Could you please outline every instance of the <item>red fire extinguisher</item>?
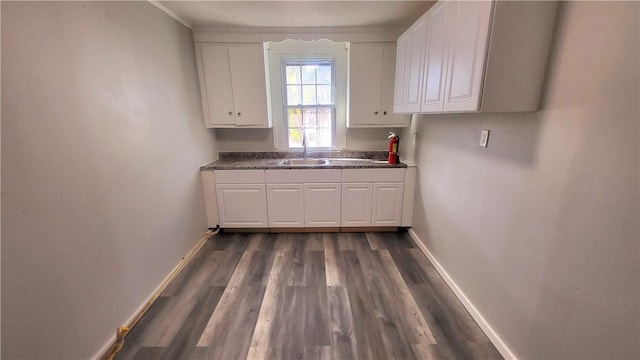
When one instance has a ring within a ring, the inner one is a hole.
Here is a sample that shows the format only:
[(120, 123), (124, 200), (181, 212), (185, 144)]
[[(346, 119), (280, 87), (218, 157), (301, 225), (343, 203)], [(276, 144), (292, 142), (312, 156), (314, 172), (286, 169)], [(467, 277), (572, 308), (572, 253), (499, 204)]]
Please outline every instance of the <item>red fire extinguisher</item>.
[(390, 135), (388, 136), (389, 140), (389, 144), (388, 153), (389, 151), (388, 159), (388, 163), (391, 164), (398, 164), (399, 162), (398, 152), (399, 140), (399, 136), (393, 132), (389, 132)]

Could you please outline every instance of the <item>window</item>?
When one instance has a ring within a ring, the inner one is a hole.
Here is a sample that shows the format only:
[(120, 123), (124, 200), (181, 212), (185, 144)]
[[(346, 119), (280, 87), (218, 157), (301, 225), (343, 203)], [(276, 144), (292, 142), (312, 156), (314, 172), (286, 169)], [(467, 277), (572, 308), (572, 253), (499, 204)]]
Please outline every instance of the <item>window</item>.
[[(270, 41), (264, 44), (267, 61), (269, 97), (268, 103), (273, 125), (273, 148), (279, 151), (290, 151), (302, 150), (302, 132), (306, 132), (307, 145), (315, 150), (341, 150), (346, 148), (346, 127), (349, 43), (345, 42), (336, 42), (325, 39), (308, 41), (288, 39), (283, 41), (275, 42)], [(290, 72), (287, 77), (287, 68)]]
[(287, 127), (287, 148), (303, 148), (303, 137), (308, 148), (332, 148), (335, 125), (335, 109), (334, 64), (333, 60), (306, 59), (302, 60), (283, 60), (284, 107)]

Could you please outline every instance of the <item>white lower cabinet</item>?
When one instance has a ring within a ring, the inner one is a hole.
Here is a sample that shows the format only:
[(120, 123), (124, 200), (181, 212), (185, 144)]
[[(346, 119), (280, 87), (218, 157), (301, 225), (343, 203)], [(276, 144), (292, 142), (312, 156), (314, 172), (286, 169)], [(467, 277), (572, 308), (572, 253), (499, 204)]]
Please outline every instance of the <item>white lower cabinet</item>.
[(271, 227), (340, 227), (341, 175), (341, 169), (283, 169), (281, 170), (265, 170), (268, 195), (268, 207), (269, 223)]
[(371, 221), (373, 226), (398, 226), (401, 224), (403, 207), (404, 183), (373, 183), (373, 192), (372, 219)]
[(207, 216), (209, 227), (214, 227), (219, 224), (223, 228), (295, 228), (342, 227), (411, 226), (413, 188), (415, 181), (415, 168), (407, 170), (399, 168), (387, 169), (288, 169), (270, 170), (228, 170), (204, 171), (202, 177), (205, 190)]
[(220, 226), (230, 228), (253, 228), (268, 227), (266, 199), (265, 188), (265, 184), (216, 184), (216, 193), (218, 204)]
[[(342, 227), (375, 226), (400, 226), (402, 222), (404, 193), (405, 169), (344, 169), (343, 174), (342, 195)], [(372, 179), (378, 180), (380, 182), (366, 182)]]
[(305, 227), (340, 227), (340, 221), (341, 188), (339, 183), (306, 183), (304, 186), (304, 203)]
[(267, 199), (269, 219), (269, 227), (305, 227), (304, 193), (302, 184), (267, 184)]
[(373, 183), (344, 183), (342, 186), (342, 226), (371, 226), (372, 201), (372, 193)]
[(265, 183), (265, 176), (263, 170), (216, 170), (214, 173), (219, 226), (229, 228), (259, 228), (268, 227), (267, 206)]

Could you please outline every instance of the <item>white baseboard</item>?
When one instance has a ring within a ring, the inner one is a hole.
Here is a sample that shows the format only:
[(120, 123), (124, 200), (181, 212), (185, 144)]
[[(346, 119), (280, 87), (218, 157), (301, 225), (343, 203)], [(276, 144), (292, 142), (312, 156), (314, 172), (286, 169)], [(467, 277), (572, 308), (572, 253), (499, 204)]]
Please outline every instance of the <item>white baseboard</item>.
[[(208, 231), (201, 238), (189, 251), (172, 270), (144, 302), (133, 313), (124, 324), (130, 328), (137, 323), (155, 300), (156, 300), (169, 284), (178, 274), (191, 260), (204, 244), (208, 238), (218, 232)], [(114, 329), (113, 334), (109, 339), (91, 358), (95, 360), (101, 359), (106, 353), (116, 340), (116, 329)]]
[(419, 238), (413, 229), (409, 229), (408, 233), (415, 242), (418, 247), (433, 265), (438, 272), (456, 296), (487, 336), (496, 348), (505, 359), (509, 359), (518, 360), (514, 354), (507, 346), (500, 337), (466, 296), (433, 255)]

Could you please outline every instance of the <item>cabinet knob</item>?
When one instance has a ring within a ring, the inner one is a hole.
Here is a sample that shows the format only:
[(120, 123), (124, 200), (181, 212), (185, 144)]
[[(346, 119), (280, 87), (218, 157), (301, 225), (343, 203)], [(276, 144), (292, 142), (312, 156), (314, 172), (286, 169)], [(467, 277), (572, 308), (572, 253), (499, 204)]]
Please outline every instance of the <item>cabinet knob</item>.
[(241, 116), (241, 113), (239, 112), (238, 111), (237, 116)]
[(377, 115), (380, 113), (377, 111), (375, 111), (374, 114)]
[(385, 111), (384, 110), (383, 115), (387, 115), (387, 111)]
[(233, 113), (234, 112), (230, 111), (228, 113), (229, 116), (233, 115)]

